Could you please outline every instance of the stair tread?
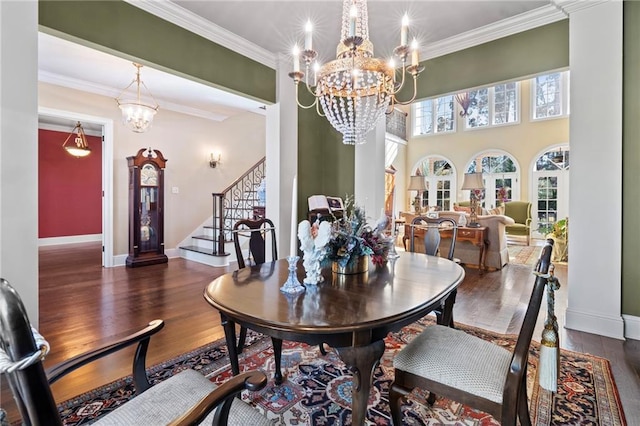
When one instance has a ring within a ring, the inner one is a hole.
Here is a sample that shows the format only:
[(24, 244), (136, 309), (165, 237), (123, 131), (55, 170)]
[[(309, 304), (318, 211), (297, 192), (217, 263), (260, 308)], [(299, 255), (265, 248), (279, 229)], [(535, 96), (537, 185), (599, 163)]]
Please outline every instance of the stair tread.
[(192, 238), (197, 239), (211, 241), (217, 241), (213, 238), (215, 237), (204, 235), (198, 235), (196, 236), (192, 236)]
[(229, 253), (225, 253), (219, 254), (215, 252), (211, 249), (207, 249), (195, 246), (181, 246), (180, 249), (182, 249), (199, 253), (214, 256), (228, 256), (231, 254)]

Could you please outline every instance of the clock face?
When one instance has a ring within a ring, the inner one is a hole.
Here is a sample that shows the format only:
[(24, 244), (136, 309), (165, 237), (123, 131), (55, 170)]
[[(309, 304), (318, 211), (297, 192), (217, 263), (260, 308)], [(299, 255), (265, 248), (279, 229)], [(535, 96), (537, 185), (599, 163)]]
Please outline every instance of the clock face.
[(142, 166), (140, 177), (141, 175), (141, 185), (148, 186), (158, 186), (158, 171), (152, 164), (146, 164)]

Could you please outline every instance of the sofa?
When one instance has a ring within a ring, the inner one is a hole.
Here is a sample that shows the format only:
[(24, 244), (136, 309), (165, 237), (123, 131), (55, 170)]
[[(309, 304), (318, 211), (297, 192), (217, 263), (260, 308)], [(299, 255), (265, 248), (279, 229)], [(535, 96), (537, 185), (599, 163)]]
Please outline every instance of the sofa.
[[(505, 227), (515, 223), (513, 219), (504, 215), (478, 215), (477, 219), (480, 225), (487, 228), (487, 232), (486, 236), (488, 243), (485, 256), (485, 267), (489, 270), (501, 270), (509, 261), (509, 255), (507, 247), (506, 234)], [(454, 253), (454, 257), (458, 259), (464, 264), (479, 267), (478, 262), (479, 248), (467, 241), (457, 241)], [(462, 213), (454, 211), (442, 211), (437, 213), (439, 217), (448, 217), (454, 219), (457, 223)], [(441, 253), (448, 253), (449, 248), (451, 243), (449, 239), (443, 239), (440, 248)], [(405, 218), (407, 224), (410, 224), (412, 220), (416, 215), (409, 213), (401, 213), (401, 217)], [(470, 221), (469, 214), (466, 214), (467, 223)]]

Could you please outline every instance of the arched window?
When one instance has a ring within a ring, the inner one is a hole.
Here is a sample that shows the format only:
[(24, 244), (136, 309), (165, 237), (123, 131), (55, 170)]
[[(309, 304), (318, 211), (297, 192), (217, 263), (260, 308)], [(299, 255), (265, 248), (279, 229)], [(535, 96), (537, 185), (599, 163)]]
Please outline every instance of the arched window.
[(570, 153), (568, 145), (562, 145), (547, 150), (536, 158), (533, 168), (533, 209), (532, 214), (534, 221), (532, 227), (535, 236), (543, 238), (552, 230), (555, 222), (568, 216), (569, 182)]
[(512, 200), (517, 200), (520, 198), (519, 175), (519, 171), (517, 163), (511, 155), (505, 152), (494, 151), (479, 154), (470, 162), (466, 169), (466, 173), (482, 172), (485, 188), (482, 198), (482, 206), (487, 209), (495, 207), (498, 202), (504, 202)]
[(421, 198), (421, 206), (423, 209), (430, 208), (434, 208), (439, 211), (451, 210), (452, 206), (452, 198), (455, 187), (455, 173), (452, 163), (444, 157), (438, 156), (429, 156), (420, 161), (414, 171), (413, 175), (420, 175), (424, 177), (426, 190), (423, 191)]

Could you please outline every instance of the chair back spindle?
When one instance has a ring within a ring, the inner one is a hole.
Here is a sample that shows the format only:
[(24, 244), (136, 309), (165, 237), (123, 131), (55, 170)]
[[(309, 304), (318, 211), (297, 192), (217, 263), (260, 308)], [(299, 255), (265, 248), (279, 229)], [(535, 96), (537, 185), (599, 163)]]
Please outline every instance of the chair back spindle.
[(266, 262), (266, 236), (269, 235), (271, 239), (272, 256), (272, 260), (278, 260), (275, 231), (275, 227), (272, 221), (266, 218), (261, 218), (256, 220), (246, 219), (237, 221), (234, 225), (233, 230), (233, 237), (235, 250), (239, 269), (243, 269), (246, 265), (240, 242), (240, 236), (245, 235), (249, 232), (249, 253), (255, 264), (261, 264)]
[(426, 254), (434, 256), (438, 255), (441, 239), (440, 231), (441, 231), (443, 225), (452, 230), (452, 239), (448, 254), (446, 258), (450, 260), (454, 259), (454, 255), (455, 245), (457, 237), (458, 227), (457, 223), (452, 218), (432, 218), (424, 216), (419, 216), (412, 219), (411, 226), (410, 251), (415, 252), (415, 233), (416, 227), (426, 226), (424, 234), (424, 248)]

